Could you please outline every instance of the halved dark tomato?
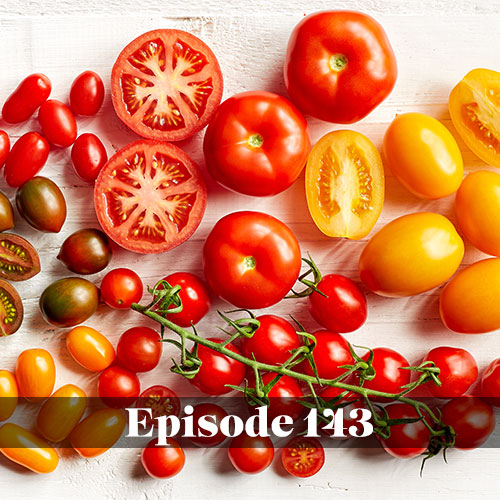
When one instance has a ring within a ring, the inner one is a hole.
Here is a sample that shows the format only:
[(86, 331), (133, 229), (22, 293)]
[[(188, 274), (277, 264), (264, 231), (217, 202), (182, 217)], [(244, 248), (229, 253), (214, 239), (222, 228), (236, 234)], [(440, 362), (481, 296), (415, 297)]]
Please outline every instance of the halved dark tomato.
[(7, 336), (16, 332), (20, 327), (23, 320), (24, 311), (22, 301), (16, 289), (8, 282), (0, 278), (0, 336)]
[(174, 248), (189, 238), (199, 225), (205, 211), (207, 194), (205, 182), (199, 169), (188, 155), (174, 145), (164, 142), (140, 140), (126, 146), (117, 152), (102, 169), (96, 181), (94, 193), (95, 207), (98, 219), (105, 233), (123, 248), (139, 253), (160, 253)]
[(25, 239), (17, 235), (3, 232), (0, 236), (0, 278), (6, 279), (12, 281), (24, 281), (34, 276), (39, 273), (41, 269), (39, 256), (35, 248)]
[(187, 138), (207, 125), (220, 102), (223, 90), (222, 74), (217, 59), (209, 47), (195, 36), (184, 31), (172, 29), (161, 29), (145, 33), (128, 44), (119, 55), (113, 67), (111, 78), (112, 101), (117, 115), (128, 127), (145, 138), (172, 141), (179, 141)]

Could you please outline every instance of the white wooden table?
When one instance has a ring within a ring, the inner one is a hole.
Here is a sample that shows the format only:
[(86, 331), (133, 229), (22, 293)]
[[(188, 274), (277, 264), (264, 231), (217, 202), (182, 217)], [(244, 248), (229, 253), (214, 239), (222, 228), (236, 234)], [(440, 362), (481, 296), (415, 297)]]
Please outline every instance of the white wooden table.
[[(453, 85), (472, 67), (500, 68), (500, 2), (496, 0), (357, 0), (332, 2), (325, 0), (214, 0), (147, 2), (140, 0), (3, 0), (0, 4), (0, 103), (25, 75), (38, 71), (48, 74), (53, 83), (53, 97), (66, 100), (72, 79), (84, 69), (96, 70), (103, 78), (108, 91), (110, 68), (120, 50), (135, 37), (149, 29), (173, 27), (191, 31), (210, 45), (219, 59), (225, 78), (225, 97), (244, 90), (263, 89), (286, 95), (282, 77), (282, 64), (288, 37), (295, 24), (308, 12), (330, 8), (360, 9), (375, 16), (384, 25), (398, 57), (399, 77), (392, 95), (367, 118), (353, 127), (380, 145), (386, 127), (397, 112), (422, 111), (438, 118), (453, 131), (447, 109), (447, 96)], [(43, 477), (25, 471), (0, 457), (0, 498), (77, 499), (125, 498), (130, 499), (266, 499), (361, 498), (444, 498), (449, 499), (498, 498), (500, 450), (490, 449), (467, 452), (451, 451), (448, 466), (438, 457), (427, 464), (423, 479), (419, 477), (419, 460), (399, 461), (378, 450), (341, 449), (327, 450), (327, 462), (321, 473), (306, 481), (283, 474), (278, 462), (258, 477), (247, 477), (236, 473), (226, 459), (226, 450), (188, 450), (185, 470), (173, 480), (157, 481), (146, 476), (139, 462), (139, 450), (114, 450), (87, 462), (67, 449), (56, 472)], [(69, 274), (55, 258), (64, 238), (78, 228), (98, 226), (90, 200), (93, 191), (73, 174), (68, 150), (54, 151), (42, 173), (61, 185), (68, 204), (68, 219), (59, 235), (37, 233), (17, 216), (15, 231), (29, 239), (39, 250), (44, 272), (17, 287), (24, 298), (26, 314), (22, 329), (9, 338), (0, 339), (0, 368), (13, 369), (17, 355), (26, 348), (44, 347), (54, 355), (57, 365), (57, 386), (71, 382), (81, 385), (90, 395), (95, 395), (96, 377), (77, 366), (67, 355), (64, 340), (65, 332), (45, 325), (38, 310), (38, 296), (51, 281)], [(205, 219), (191, 241), (168, 254), (144, 257), (116, 249), (111, 267), (132, 266), (150, 285), (171, 271), (188, 270), (201, 274), (201, 246), (212, 225), (225, 213), (242, 209), (265, 210), (288, 223), (298, 236), (303, 252), (310, 251), (325, 272), (340, 272), (357, 279), (357, 259), (364, 242), (329, 240), (313, 225), (305, 203), (303, 179), (275, 199), (252, 199), (229, 193), (209, 180), (209, 201)], [(431, 347), (444, 344), (469, 348), (482, 368), (500, 353), (498, 333), (479, 336), (460, 336), (444, 329), (438, 315), (438, 289), (409, 299), (383, 299), (370, 294), (368, 324), (347, 339), (362, 345), (395, 347), (415, 363)], [(454, 220), (453, 197), (429, 203), (413, 197), (388, 176), (385, 207), (377, 228), (399, 215), (422, 210), (438, 211)], [(98, 116), (79, 120), (80, 131), (93, 131), (101, 137), (110, 153), (137, 138), (115, 117), (108, 94)], [(86, 323), (99, 329), (115, 343), (123, 330), (141, 322), (136, 314), (102, 309)], [(169, 373), (170, 350), (166, 348), (159, 368), (141, 377), (144, 388), (157, 382), (173, 386), (178, 392), (192, 391), (190, 385)], [(274, 307), (276, 314), (293, 312), (311, 331), (317, 327), (307, 314), (304, 303)], [(201, 134), (181, 145), (202, 165)], [(467, 171), (486, 167), (459, 140)], [(309, 120), (314, 141), (337, 126)], [(213, 334), (217, 318), (214, 311), (200, 326), (201, 334)], [(485, 256), (468, 245), (464, 265)], [(34, 120), (13, 129), (15, 138), (38, 124)], [(15, 192), (1, 184), (11, 200)], [(101, 275), (90, 277), (98, 284)], [(214, 307), (225, 308), (220, 301)]]

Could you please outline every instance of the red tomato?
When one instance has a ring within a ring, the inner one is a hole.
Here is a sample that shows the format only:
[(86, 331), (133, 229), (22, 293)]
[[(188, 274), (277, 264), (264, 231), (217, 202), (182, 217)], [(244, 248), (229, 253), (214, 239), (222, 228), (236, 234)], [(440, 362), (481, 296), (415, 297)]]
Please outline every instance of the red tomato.
[(178, 474), (184, 466), (185, 462), (185, 454), (178, 442), (172, 438), (166, 438), (167, 446), (157, 446), (158, 440), (153, 438), (143, 450), (141, 456), (141, 461), (144, 468), (151, 477), (158, 479), (170, 478)]
[[(193, 426), (194, 434), (197, 435), (199, 430), (198, 421), (202, 416), (209, 416), (213, 417), (212, 421), (219, 427), (221, 422), (228, 414), (223, 408), (218, 405), (210, 403), (200, 403), (194, 407), (193, 416)], [(202, 447), (210, 447), (220, 445), (227, 437), (220, 431), (212, 437), (205, 436), (190, 438), (189, 439), (195, 444)]]
[(304, 436), (296, 436), (283, 448), (281, 458), (283, 466), (288, 473), (296, 477), (304, 478), (311, 477), (321, 470), (325, 461), (325, 454), (323, 446), (318, 439)]
[(481, 394), (488, 399), (488, 403), (496, 407), (500, 407), (500, 358), (493, 360), (484, 372), (481, 379)]
[[(358, 423), (360, 415), (356, 413), (354, 418), (351, 417), (350, 412), (354, 410), (366, 408), (363, 402), (364, 401), (359, 399), (359, 396), (349, 393), (334, 402), (337, 404), (345, 404), (348, 400), (353, 402), (347, 406), (343, 406), (344, 434), (348, 437), (352, 436), (349, 430), (353, 425), (357, 434), (361, 434), (363, 431), (363, 424)], [(319, 395), (326, 403), (337, 398), (346, 391), (336, 387), (330, 386), (323, 389)], [(328, 436), (332, 436), (335, 430), (331, 429), (325, 429), (320, 429), (322, 433)]]
[(268, 307), (280, 301), (290, 290), (296, 281), (300, 272), (301, 260), (300, 248), (296, 237), (286, 225), (272, 216), (258, 212), (244, 211), (227, 215), (218, 221), (206, 240), (203, 253), (205, 275), (209, 284), (216, 294), (237, 307), (252, 309)]
[(152, 412), (152, 416), (150, 418), (146, 413), (146, 424), (149, 428), (153, 424), (156, 428), (158, 425), (157, 417), (173, 415), (178, 416), (180, 415), (180, 401), (175, 392), (167, 387), (160, 385), (156, 385), (148, 388), (142, 392), (136, 402), (136, 408), (150, 408)]
[(1, 130), (0, 131), (0, 168), (3, 167), (10, 150), (10, 140), (8, 135), (5, 131)]
[(160, 29), (145, 33), (128, 44), (119, 55), (113, 67), (111, 78), (111, 88), (113, 105), (118, 116), (128, 127), (143, 137), (166, 141), (179, 141), (189, 137), (206, 126), (211, 119), (222, 97), (223, 83), (221, 71), (216, 57), (207, 45), (195, 36), (184, 31), (172, 29)]
[(30, 75), (24, 79), (7, 99), (2, 109), (2, 116), (5, 121), (12, 124), (19, 123), (27, 120), (35, 111), (38, 107), (48, 99), (51, 91), (51, 82), (45, 75), (37, 73)]
[(78, 76), (74, 81), (71, 87), (69, 96), (71, 109), (75, 115), (91, 116), (96, 114), (101, 107), (104, 97), (104, 86), (101, 77), (96, 73), (92, 71), (85, 71)]
[(143, 285), (139, 276), (132, 270), (124, 268), (118, 268), (107, 273), (102, 280), (100, 288), (102, 300), (110, 307), (117, 309), (129, 309), (132, 303), (136, 303), (141, 300), (143, 293)]
[(46, 163), (49, 153), (50, 146), (47, 140), (39, 134), (34, 132), (28, 132), (19, 138), (13, 146), (7, 157), (5, 164), (4, 176), (7, 183), (10, 187), (18, 187), (34, 177), (42, 168)]
[(108, 236), (121, 246), (129, 250), (140, 253), (162, 253), (179, 245), (188, 239), (200, 224), (205, 211), (207, 194), (205, 182), (199, 169), (188, 155), (174, 145), (163, 142), (141, 140), (125, 146), (112, 157), (101, 170), (97, 179), (94, 192), (94, 202), (99, 223)]
[(240, 472), (246, 474), (256, 474), (261, 472), (270, 466), (274, 457), (274, 447), (272, 441), (267, 437), (251, 437), (246, 434), (242, 434), (233, 438), (228, 449), (228, 457), (235, 468)]
[[(303, 412), (305, 407), (296, 400), (304, 397), (303, 392), (299, 384), (294, 378), (287, 376), (282, 376), (275, 384), (270, 391), (268, 395), (270, 402), (268, 409), (268, 417), (269, 421), (280, 415), (289, 415), (294, 421), (298, 419)], [(266, 373), (262, 378), (264, 385), (268, 384), (276, 377), (276, 373)]]
[[(192, 384), (206, 394), (215, 395), (220, 395), (231, 391), (231, 387), (226, 387), (227, 384), (234, 385), (240, 385), (244, 378), (246, 369), (243, 364), (227, 356), (200, 345), (198, 349), (198, 356), (202, 363), (199, 371), (194, 378), (190, 380)], [(239, 350), (233, 344), (228, 344), (227, 348), (232, 351), (239, 354)], [(209, 340), (222, 344), (223, 340), (215, 338), (209, 338)]]
[(122, 365), (126, 368), (136, 373), (149, 371), (156, 367), (159, 363), (162, 351), (162, 344), (160, 335), (153, 329), (146, 327), (135, 327), (127, 330), (121, 335), (117, 347), (117, 356)]
[(97, 136), (88, 132), (79, 136), (73, 145), (71, 152), (71, 158), (75, 171), (80, 178), (87, 182), (93, 184), (102, 168), (108, 159), (105, 147)]
[(396, 59), (389, 41), (381, 25), (368, 15), (359, 12), (345, 11), (324, 11), (312, 14), (302, 20), (293, 31), (288, 44), (284, 70), (285, 84), (292, 101), (304, 112), (322, 120), (337, 123), (351, 123), (361, 120), (386, 98), (394, 87), (397, 75)]
[(136, 374), (126, 369), (116, 365), (113, 365), (101, 372), (99, 377), (97, 386), (98, 394), (104, 404), (112, 408), (122, 408), (131, 406), (139, 396), (140, 392), (140, 383)]
[(74, 143), (77, 136), (77, 127), (75, 119), (71, 111), (66, 105), (59, 101), (55, 100), (48, 100), (41, 105), (39, 110), (38, 119), (42, 129), (43, 134), (52, 145), (64, 148), (70, 146)]
[(269, 196), (278, 194), (292, 185), (298, 177), (304, 167), (310, 148), (310, 139), (306, 120), (292, 103), (279, 95), (263, 91), (255, 91), (238, 94), (226, 100), (218, 109), (206, 132), (204, 140), (204, 151), (207, 167), (214, 179), (228, 189), (251, 196)]
[(318, 323), (325, 328), (333, 332), (344, 333), (350, 332), (358, 329), (365, 323), (367, 316), (367, 306), (366, 299), (363, 293), (355, 283), (350, 279), (342, 275), (330, 274), (322, 278), (317, 289), (327, 296), (326, 297), (314, 291), (309, 297), (308, 302), (308, 307), (311, 314)]

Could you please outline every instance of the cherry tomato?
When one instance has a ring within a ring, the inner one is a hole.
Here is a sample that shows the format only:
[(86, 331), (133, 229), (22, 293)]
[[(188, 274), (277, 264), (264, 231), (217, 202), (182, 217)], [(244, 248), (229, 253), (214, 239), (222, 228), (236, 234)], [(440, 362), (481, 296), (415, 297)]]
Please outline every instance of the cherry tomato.
[(258, 212), (244, 211), (227, 215), (218, 221), (206, 239), (203, 254), (205, 275), (209, 284), (216, 294), (239, 308), (257, 309), (271, 306), (281, 300), (290, 290), (297, 280), (301, 265), (300, 249), (296, 237), (286, 225), (272, 216)]
[(245, 434), (241, 434), (231, 440), (228, 450), (228, 456), (235, 469), (244, 474), (256, 474), (262, 472), (270, 466), (274, 457), (274, 447), (272, 441), (267, 437), (252, 437)]
[(294, 29), (288, 43), (284, 70), (285, 84), (292, 100), (302, 111), (319, 119), (335, 123), (352, 123), (360, 120), (368, 114), (386, 98), (394, 87), (397, 75), (396, 58), (386, 34), (380, 24), (371, 17), (360, 12), (333, 10), (314, 13), (304, 18)]
[(112, 408), (124, 408), (132, 405), (140, 395), (140, 383), (136, 374), (126, 369), (116, 365), (113, 365), (101, 372), (99, 377), (97, 386), (98, 394), (102, 401), (108, 406)]
[(313, 476), (320, 471), (324, 464), (325, 460), (325, 454), (323, 446), (318, 439), (310, 437), (300, 436), (296, 436), (286, 444), (282, 451), (281, 458), (283, 466), (288, 473), (296, 477), (305, 478)]
[(160, 385), (155, 385), (148, 388), (142, 392), (136, 402), (136, 408), (151, 408), (152, 412), (151, 418), (147, 413), (145, 416), (146, 420), (146, 424), (149, 428), (151, 425), (158, 426), (158, 422), (155, 418), (162, 416), (167, 416), (172, 415), (179, 416), (181, 403), (175, 392), (167, 387)]
[(17, 359), (15, 376), (18, 384), (19, 394), (31, 402), (37, 402), (50, 396), (54, 387), (56, 374), (54, 361), (50, 353), (43, 349), (29, 349), (22, 352)]
[(494, 359), (483, 373), (481, 379), (481, 395), (486, 398), (489, 404), (496, 407), (500, 407), (500, 358)]
[(71, 86), (69, 99), (72, 112), (77, 115), (91, 116), (96, 114), (101, 107), (104, 97), (104, 86), (101, 77), (96, 73), (92, 71), (83, 71), (74, 81)]
[(35, 111), (38, 107), (48, 99), (51, 91), (51, 82), (45, 75), (38, 73), (30, 75), (24, 79), (7, 99), (2, 109), (2, 116), (5, 121), (12, 124), (20, 123), (27, 120)]
[(0, 169), (4, 164), (6, 160), (10, 150), (10, 140), (8, 135), (5, 131), (1, 130), (0, 131)]
[(141, 300), (143, 292), (143, 285), (139, 276), (132, 270), (124, 268), (117, 268), (107, 273), (102, 280), (100, 289), (102, 300), (110, 307), (117, 309), (129, 309), (132, 303), (136, 303)]
[(4, 176), (7, 183), (10, 187), (18, 187), (34, 177), (42, 168), (46, 163), (49, 153), (50, 146), (47, 140), (39, 134), (34, 132), (28, 132), (19, 138), (13, 146), (5, 162)]
[(201, 417), (206, 416), (212, 417), (211, 421), (213, 421), (220, 429), (220, 424), (223, 418), (224, 418), (229, 414), (221, 406), (211, 403), (201, 403), (194, 406), (193, 417), (193, 432), (196, 437), (190, 437), (189, 439), (195, 444), (201, 447), (212, 447), (221, 444), (226, 438), (225, 434), (220, 431), (213, 436), (197, 436), (199, 429), (198, 422)]
[(17, 406), (18, 400), (18, 386), (15, 377), (11, 372), (4, 370), (0, 370), (0, 421), (4, 421), (10, 418)]
[(40, 106), (38, 118), (43, 134), (52, 145), (64, 148), (70, 146), (74, 143), (77, 136), (77, 125), (74, 117), (70, 109), (60, 101), (54, 100), (48, 100)]
[(121, 335), (117, 345), (117, 356), (122, 365), (133, 372), (146, 372), (151, 370), (158, 365), (162, 351), (162, 344), (160, 335), (153, 329), (146, 327), (135, 327), (127, 330)]
[(103, 144), (96, 135), (89, 133), (84, 133), (77, 138), (74, 143), (71, 152), (72, 163), (76, 173), (80, 178), (89, 183), (93, 184), (102, 168), (108, 159), (106, 150)]
[[(350, 400), (352, 402), (348, 405), (343, 407), (344, 434), (345, 434), (347, 438), (352, 436), (352, 431), (351, 427), (354, 427), (354, 431), (359, 435), (363, 432), (363, 424), (359, 423), (357, 411), (351, 418), (351, 412), (355, 410), (365, 408), (364, 402), (352, 393), (348, 393), (343, 389), (331, 386), (329, 386), (320, 392), (320, 397), (326, 402), (330, 402), (331, 400), (335, 400), (335, 405), (343, 405)], [(334, 429), (325, 429), (323, 424), (320, 432), (330, 437), (333, 437)], [(328, 422), (332, 422), (330, 418)], [(342, 396), (345, 392), (346, 394)]]
[[(304, 406), (296, 400), (304, 397), (303, 391), (298, 383), (294, 378), (287, 376), (282, 376), (273, 386), (268, 394), (269, 399), (268, 416), (269, 421), (280, 415), (288, 415), (295, 421), (300, 417), (304, 410)], [(266, 373), (262, 378), (263, 385), (266, 385), (270, 383), (276, 378), (276, 374), (272, 373)]]
[(178, 442), (172, 438), (166, 438), (167, 446), (157, 446), (158, 440), (153, 438), (143, 450), (141, 456), (141, 461), (144, 468), (151, 477), (158, 479), (163, 479), (170, 478), (178, 474), (184, 466), (185, 462), (185, 454)]

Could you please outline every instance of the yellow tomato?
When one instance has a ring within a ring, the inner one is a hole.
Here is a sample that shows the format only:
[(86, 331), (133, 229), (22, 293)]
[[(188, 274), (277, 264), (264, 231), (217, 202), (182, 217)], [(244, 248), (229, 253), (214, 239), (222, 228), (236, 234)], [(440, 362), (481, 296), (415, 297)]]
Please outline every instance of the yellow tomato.
[(372, 229), (381, 214), (384, 198), (384, 175), (382, 162), (378, 151), (370, 140), (358, 132), (346, 130), (338, 130), (327, 134), (320, 139), (311, 150), (306, 167), (306, 191), (308, 207), (314, 222), (323, 233), (332, 237), (345, 237), (351, 239), (360, 239), (366, 236)]
[(68, 350), (75, 361), (88, 370), (97, 372), (105, 369), (111, 365), (115, 358), (115, 351), (109, 340), (103, 335), (95, 329), (85, 326), (77, 326), (70, 331), (66, 338), (66, 343)]
[(359, 262), (360, 276), (370, 290), (380, 295), (394, 297), (415, 295), (436, 287), (451, 277), (458, 267), (464, 255), (464, 244), (451, 222), (442, 215), (424, 212), (407, 215), (393, 220), (376, 233), (368, 242), (362, 251)]
[(53, 390), (55, 382), (55, 366), (54, 361), (50, 353), (43, 349), (29, 349), (22, 352), (17, 359), (16, 368), (16, 377), (20, 395), (32, 402), (36, 402), (40, 400), (49, 397)]
[(408, 190), (416, 196), (427, 199), (435, 199), (447, 196), (457, 191), (462, 180), (463, 174), (463, 162), (460, 150), (454, 138), (447, 128), (437, 120), (427, 115), (420, 113), (406, 113), (396, 117), (387, 129), (384, 139), (384, 153), (387, 165), (398, 181)]
[(18, 398), (18, 388), (16, 380), (13, 374), (4, 370), (0, 370), (0, 421), (7, 420), (14, 412), (17, 406)]

